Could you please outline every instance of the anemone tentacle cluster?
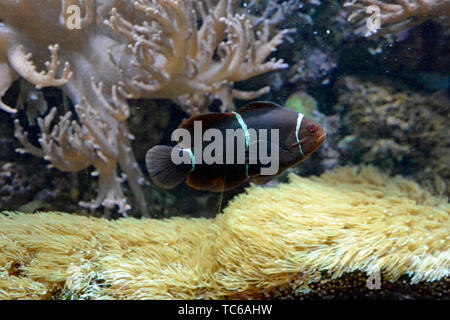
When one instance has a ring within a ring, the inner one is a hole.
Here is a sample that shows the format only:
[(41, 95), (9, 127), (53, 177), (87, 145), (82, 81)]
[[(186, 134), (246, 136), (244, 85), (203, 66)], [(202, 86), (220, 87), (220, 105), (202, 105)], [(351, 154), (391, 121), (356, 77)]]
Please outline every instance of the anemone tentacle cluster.
[[(416, 183), (400, 177), (390, 177), (371, 167), (356, 168), (344, 167), (318, 177), (304, 178), (292, 174), (289, 182), (272, 188), (252, 187), (231, 201), (224, 211), (214, 219), (196, 218), (144, 219), (124, 218), (112, 221), (97, 218), (50, 212), (33, 214), (0, 213), (0, 298), (70, 299), (198, 299), (291, 297), (302, 298), (329, 290), (328, 294), (336, 296), (338, 289), (353, 290), (360, 299), (363, 292), (371, 297), (381, 297), (404, 285), (411, 286), (408, 295), (417, 294), (416, 288), (428, 286), (437, 298), (448, 297), (448, 284), (450, 272), (450, 207), (448, 200), (432, 196)], [(365, 285), (369, 277), (377, 274), (380, 278), (380, 290), (369, 290)]]

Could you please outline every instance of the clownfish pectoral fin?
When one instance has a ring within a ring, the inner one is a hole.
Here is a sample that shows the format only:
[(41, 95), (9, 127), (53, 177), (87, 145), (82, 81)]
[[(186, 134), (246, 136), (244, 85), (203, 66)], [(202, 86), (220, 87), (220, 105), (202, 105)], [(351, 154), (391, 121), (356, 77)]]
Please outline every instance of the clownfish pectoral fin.
[[(159, 187), (167, 189), (174, 188), (184, 180), (188, 173), (192, 168), (193, 166), (182, 163), (178, 165), (174, 164), (172, 160), (172, 153), (173, 147), (161, 145), (157, 145), (148, 150), (145, 160), (147, 169), (153, 182)], [(184, 150), (178, 148), (180, 152), (184, 152)]]
[(257, 152), (253, 152), (248, 150), (246, 150), (245, 155), (245, 163), (254, 164), (258, 163), (258, 156)]
[(289, 146), (289, 148), (292, 148), (300, 145), (305, 142), (307, 138), (303, 137), (305, 138), (303, 138)]
[(296, 142), (291, 145), (287, 147), (290, 148), (288, 149), (293, 148), (299, 145), (300, 143), (301, 142)]

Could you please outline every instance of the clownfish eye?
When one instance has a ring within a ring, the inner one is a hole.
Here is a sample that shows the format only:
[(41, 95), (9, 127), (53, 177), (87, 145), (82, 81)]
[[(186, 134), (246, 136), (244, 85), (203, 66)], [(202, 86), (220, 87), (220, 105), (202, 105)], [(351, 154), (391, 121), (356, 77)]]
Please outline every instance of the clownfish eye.
[(317, 130), (317, 126), (314, 124), (309, 124), (307, 125), (307, 129), (309, 132), (313, 132)]

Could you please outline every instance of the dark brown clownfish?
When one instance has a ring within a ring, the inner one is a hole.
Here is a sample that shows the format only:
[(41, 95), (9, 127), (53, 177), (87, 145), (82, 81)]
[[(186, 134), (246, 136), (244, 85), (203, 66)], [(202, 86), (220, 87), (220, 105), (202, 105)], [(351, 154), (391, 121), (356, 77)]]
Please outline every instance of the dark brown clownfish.
[[(325, 131), (317, 121), (294, 111), (271, 102), (252, 102), (235, 112), (219, 113), (211, 113), (192, 117), (182, 122), (178, 129), (182, 129), (195, 139), (184, 139), (174, 147), (159, 145), (153, 147), (146, 153), (146, 166), (152, 180), (157, 186), (168, 189), (175, 187), (185, 179), (188, 185), (196, 189), (218, 192), (229, 190), (234, 188), (251, 178), (254, 183), (259, 184), (266, 183), (287, 169), (296, 165), (308, 158), (311, 154), (319, 148), (325, 138)], [(210, 129), (216, 134), (221, 134), (224, 138), (230, 131), (244, 133), (234, 137), (230, 145), (231, 140), (214, 138), (217, 147), (211, 154), (217, 159), (223, 159), (212, 163), (199, 160), (202, 150), (206, 151), (212, 140), (211, 135), (205, 140), (205, 132)], [(249, 150), (256, 150), (265, 145), (271, 156), (277, 156), (278, 165), (275, 172), (268, 175), (261, 175), (263, 168), (268, 168), (267, 157), (263, 160), (258, 158), (259, 152)], [(238, 158), (238, 148), (243, 146), (245, 150), (244, 158)], [(194, 138), (196, 134), (204, 138), (199, 141)], [(174, 156), (185, 161), (174, 161)], [(266, 129), (266, 134), (261, 134), (262, 129)], [(232, 155), (227, 157), (227, 151)], [(253, 149), (256, 143), (258, 147)], [(240, 139), (245, 141), (236, 141)]]

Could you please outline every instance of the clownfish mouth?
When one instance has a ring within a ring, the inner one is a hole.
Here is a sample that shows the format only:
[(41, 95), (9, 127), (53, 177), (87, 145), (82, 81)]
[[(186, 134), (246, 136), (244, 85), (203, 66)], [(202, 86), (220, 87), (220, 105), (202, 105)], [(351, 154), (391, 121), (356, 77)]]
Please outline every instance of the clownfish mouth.
[[(324, 132), (323, 134), (319, 136), (316, 140), (318, 144), (324, 143), (323, 142), (325, 139), (326, 135)], [(300, 138), (299, 142), (295, 143), (293, 146), (300, 144), (301, 145), (307, 141), (307, 140), (311, 138), (307, 137), (305, 137), (301, 139)]]
[[(300, 144), (300, 146), (306, 142), (311, 138), (309, 137), (305, 137), (303, 138), (288, 147), (291, 148), (298, 147)], [(326, 135), (324, 132), (323, 134), (319, 136), (316, 140), (319, 147), (322, 144), (325, 139)]]
[(297, 142), (297, 146), (299, 143), (301, 145), (305, 142), (307, 141), (308, 137), (305, 137), (301, 139)]

